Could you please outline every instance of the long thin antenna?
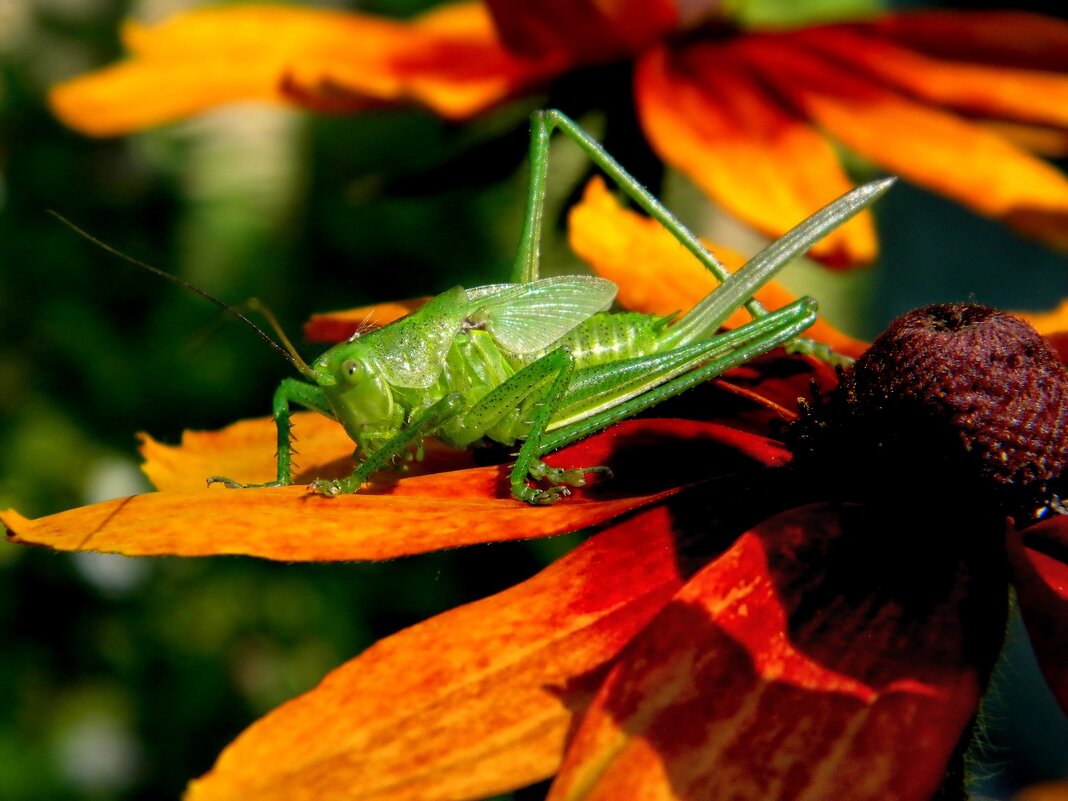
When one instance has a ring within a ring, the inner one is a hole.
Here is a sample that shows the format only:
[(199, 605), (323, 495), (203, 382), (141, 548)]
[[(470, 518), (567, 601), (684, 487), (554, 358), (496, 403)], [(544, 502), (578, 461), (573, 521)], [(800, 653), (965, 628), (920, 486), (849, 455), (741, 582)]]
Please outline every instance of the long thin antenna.
[[(54, 210), (47, 210), (50, 214), (78, 234), (107, 252), (125, 261), (181, 286), (207, 300), (234, 316), (249, 326), (266, 342), (279, 353), (304, 376), (314, 380), (315, 373), (300, 356), (287, 338), (282, 335), (289, 349), (282, 347), (260, 327), (237, 309), (182, 278), (141, 261), (120, 251), (87, 232)], [(276, 330), (280, 330), (274, 322)]]

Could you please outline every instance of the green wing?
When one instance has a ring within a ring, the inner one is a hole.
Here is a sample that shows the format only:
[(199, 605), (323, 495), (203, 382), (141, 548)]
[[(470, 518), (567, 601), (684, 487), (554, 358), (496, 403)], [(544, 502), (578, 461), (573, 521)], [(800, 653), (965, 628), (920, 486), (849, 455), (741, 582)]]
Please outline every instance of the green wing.
[(524, 355), (544, 350), (593, 315), (609, 308), (617, 293), (617, 286), (608, 280), (591, 276), (570, 275), (546, 278), (524, 283), (490, 285), (467, 290), (467, 296), (472, 308), (467, 317), (468, 326), (486, 329), (503, 349), (515, 354)]

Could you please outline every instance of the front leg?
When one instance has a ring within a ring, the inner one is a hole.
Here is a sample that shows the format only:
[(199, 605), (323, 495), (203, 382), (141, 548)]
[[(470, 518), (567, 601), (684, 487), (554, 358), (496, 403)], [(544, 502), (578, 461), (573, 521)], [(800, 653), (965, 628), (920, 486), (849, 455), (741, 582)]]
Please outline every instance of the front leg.
[(277, 432), (277, 476), (275, 481), (259, 484), (244, 484), (225, 477), (213, 476), (207, 480), (207, 484), (221, 483), (230, 488), (257, 488), (286, 486), (292, 484), (291, 469), (293, 452), (291, 435), (290, 404), (294, 403), (332, 418), (334, 415), (325, 396), (319, 387), (291, 378), (285, 378), (280, 384), (273, 397), (273, 415)]
[(461, 394), (454, 392), (443, 397), (428, 408), (417, 418), (365, 458), (351, 475), (343, 479), (317, 479), (308, 486), (311, 492), (330, 497), (334, 497), (343, 493), (354, 493), (375, 473), (386, 467), (396, 458), (406, 453), (410, 446), (420, 444), (423, 438), (432, 434), (464, 409), (464, 402)]

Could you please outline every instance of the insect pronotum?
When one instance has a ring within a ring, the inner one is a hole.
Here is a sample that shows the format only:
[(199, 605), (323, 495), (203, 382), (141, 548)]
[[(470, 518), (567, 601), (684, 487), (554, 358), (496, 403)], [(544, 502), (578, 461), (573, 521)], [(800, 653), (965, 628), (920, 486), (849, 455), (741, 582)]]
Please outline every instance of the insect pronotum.
[[(816, 302), (808, 296), (768, 313), (752, 296), (783, 266), (882, 195), (893, 182), (892, 178), (861, 185), (809, 217), (731, 274), (682, 223), (583, 130), (558, 110), (533, 113), (526, 215), (511, 283), (449, 289), (406, 317), (374, 331), (355, 335), (306, 364), (268, 315), (284, 346), (281, 350), (307, 381), (284, 378), (273, 397), (273, 414), (277, 429), (277, 480), (255, 486), (219, 476), (207, 480), (234, 488), (282, 486), (292, 484), (291, 406), (295, 404), (337, 420), (356, 444), (356, 468), (346, 479), (315, 479), (308, 490), (328, 497), (357, 491), (365, 481), (432, 436), (461, 449), (486, 441), (520, 446), (509, 477), (512, 497), (533, 504), (552, 504), (602, 467), (553, 468), (539, 458), (782, 345), (819, 353), (821, 345), (797, 337), (815, 321)], [(555, 128), (566, 134), (644, 211), (658, 221), (722, 283), (681, 317), (608, 312), (618, 289), (609, 280), (588, 276), (539, 277), (539, 250), (551, 134)], [(743, 304), (754, 319), (725, 334), (718, 329)], [(209, 297), (255, 327), (243, 314)], [(149, 268), (202, 294), (182, 280)]]

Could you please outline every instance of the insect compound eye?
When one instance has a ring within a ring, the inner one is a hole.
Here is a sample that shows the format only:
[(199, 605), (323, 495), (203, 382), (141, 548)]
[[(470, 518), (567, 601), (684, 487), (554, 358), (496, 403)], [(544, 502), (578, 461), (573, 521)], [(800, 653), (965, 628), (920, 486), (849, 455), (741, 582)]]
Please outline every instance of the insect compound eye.
[(352, 383), (358, 382), (365, 371), (364, 365), (358, 359), (346, 359), (341, 366), (341, 373), (344, 379)]

